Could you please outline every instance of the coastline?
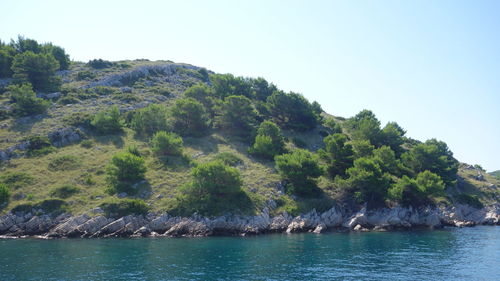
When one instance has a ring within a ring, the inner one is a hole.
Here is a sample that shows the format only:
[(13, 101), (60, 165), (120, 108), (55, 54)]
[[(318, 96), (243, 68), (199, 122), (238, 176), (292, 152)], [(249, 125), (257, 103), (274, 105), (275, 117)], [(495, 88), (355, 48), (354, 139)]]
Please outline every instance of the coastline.
[(313, 210), (305, 214), (293, 217), (285, 212), (275, 216), (271, 217), (266, 207), (261, 214), (253, 216), (225, 215), (211, 218), (200, 216), (195, 214), (190, 217), (180, 217), (164, 214), (130, 215), (118, 218), (107, 218), (97, 209), (92, 210), (92, 215), (85, 214), (74, 216), (65, 213), (53, 218), (49, 215), (17, 214), (10, 213), (0, 217), (0, 239), (17, 238), (96, 238), (119, 237), (193, 237), (216, 236), (234, 236), (257, 235), (271, 233), (295, 233), (308, 232), (321, 233), (332, 230), (355, 231), (386, 231), (419, 228), (441, 228), (445, 226), (462, 227), (469, 227), (477, 225), (500, 225), (500, 204), (496, 203), (480, 209), (476, 209), (467, 205), (456, 205), (448, 207), (436, 207), (426, 206), (418, 208), (397, 206), (393, 208), (382, 208), (374, 210), (368, 210), (364, 207), (356, 211), (342, 210), (336, 206), (322, 213)]

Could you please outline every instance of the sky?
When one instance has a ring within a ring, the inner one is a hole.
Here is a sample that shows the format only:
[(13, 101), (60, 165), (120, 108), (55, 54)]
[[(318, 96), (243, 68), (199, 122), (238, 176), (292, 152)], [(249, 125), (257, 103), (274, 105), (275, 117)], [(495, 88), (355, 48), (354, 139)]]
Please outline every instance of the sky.
[(326, 112), (337, 116), (350, 117), (364, 109), (371, 109), (383, 123), (395, 121), (407, 130), (407, 136), (423, 141), (434, 138), (445, 141), (459, 161), (480, 165), (489, 171), (500, 169), (500, 1), (489, 0), (471, 1), (272, 1), (192, 1), (125, 1), (35, 1), (1, 0), (0, 40), (8, 42), (19, 34), (43, 42), (51, 42), (64, 48), (73, 60), (82, 61), (98, 58), (113, 60), (146, 58), (152, 60), (171, 60), (205, 67), (216, 72), (251, 77), (263, 77), (283, 90), (301, 93), (311, 101), (318, 101)]

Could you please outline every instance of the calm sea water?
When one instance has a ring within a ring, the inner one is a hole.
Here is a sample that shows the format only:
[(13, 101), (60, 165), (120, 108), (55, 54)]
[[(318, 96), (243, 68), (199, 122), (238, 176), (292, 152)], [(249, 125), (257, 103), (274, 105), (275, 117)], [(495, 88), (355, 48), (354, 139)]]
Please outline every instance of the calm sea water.
[(313, 234), (271, 235), (252, 237), (220, 237), (171, 239), (167, 238), (76, 240), (40, 240), (32, 239), (0, 240), (0, 281), (13, 280), (382, 280), (500, 280), (500, 227), (458, 228), (435, 231), (416, 231), (373, 233), (333, 233), (318, 235)]

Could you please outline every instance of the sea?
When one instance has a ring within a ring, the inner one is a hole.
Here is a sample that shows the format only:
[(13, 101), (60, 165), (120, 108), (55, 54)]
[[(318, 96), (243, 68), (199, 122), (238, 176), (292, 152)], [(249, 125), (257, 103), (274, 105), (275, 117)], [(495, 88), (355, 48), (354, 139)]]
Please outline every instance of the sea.
[(500, 280), (500, 226), (479, 226), (470, 228), (447, 228), (439, 230), (421, 230), (382, 232), (335, 232), (320, 234), (309, 233), (297, 234), (275, 234), (241, 237), (164, 238), (57, 239), (49, 240), (28, 238), (22, 239), (0, 239), (0, 280), (166, 280), (434, 280)]

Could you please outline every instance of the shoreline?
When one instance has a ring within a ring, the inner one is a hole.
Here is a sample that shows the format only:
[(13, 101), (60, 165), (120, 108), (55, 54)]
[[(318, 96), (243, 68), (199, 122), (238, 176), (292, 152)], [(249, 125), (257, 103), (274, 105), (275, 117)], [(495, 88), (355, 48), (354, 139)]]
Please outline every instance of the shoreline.
[(364, 207), (358, 210), (344, 211), (335, 206), (325, 212), (319, 213), (315, 210), (293, 217), (285, 212), (271, 217), (266, 207), (261, 214), (253, 216), (231, 215), (225, 215), (211, 218), (200, 216), (195, 214), (190, 217), (180, 217), (163, 214), (131, 215), (118, 218), (109, 218), (104, 216), (100, 210), (92, 209), (92, 215), (83, 214), (75, 216), (64, 214), (54, 217), (45, 214), (41, 215), (34, 215), (30, 213), (10, 213), (0, 217), (0, 239), (33, 238), (43, 239), (66, 238), (155, 237), (195, 237), (218, 236), (239, 236), (262, 235), (274, 233), (297, 233), (312, 232), (317, 234), (334, 231), (343, 232), (393, 231), (419, 229), (436, 229), (449, 226), (454, 227), (469, 227), (477, 225), (500, 225), (500, 204), (496, 203), (477, 210), (469, 205), (457, 205), (446, 207), (438, 207), (426, 206), (418, 208), (397, 206), (393, 208), (382, 208), (374, 210), (368, 210)]

